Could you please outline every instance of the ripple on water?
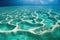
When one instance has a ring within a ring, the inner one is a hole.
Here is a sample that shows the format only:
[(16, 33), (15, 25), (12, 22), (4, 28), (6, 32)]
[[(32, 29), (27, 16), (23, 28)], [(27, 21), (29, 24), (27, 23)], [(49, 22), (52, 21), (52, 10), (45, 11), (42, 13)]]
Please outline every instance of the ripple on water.
[(56, 24), (57, 20), (53, 17), (48, 17), (48, 19), (52, 20), (54, 25)]
[(7, 40), (7, 37), (5, 33), (0, 33), (0, 40)]
[(60, 20), (60, 15), (55, 18), (58, 20)]
[(4, 31), (13, 30), (16, 26), (8, 24), (8, 23), (4, 24), (0, 24), (0, 30)]
[(39, 27), (43, 26), (43, 24), (37, 23), (38, 24), (31, 23), (33, 24), (26, 22), (22, 22), (18, 23), (18, 26), (19, 28), (27, 30), (32, 28)]
[(53, 17), (57, 15), (58, 14), (54, 12), (50, 12), (51, 17)]
[(9, 18), (11, 17), (5, 15), (1, 15), (0, 22), (3, 23), (7, 23), (13, 18)]
[(36, 19), (36, 22), (42, 22), (44, 20), (42, 19), (38, 19), (40, 18)]
[[(59, 16), (53, 12), (50, 12), (50, 14), (48, 14), (48, 12), (45, 12), (46, 11), (40, 10), (39, 8), (38, 10), (33, 10), (32, 12), (31, 10), (28, 10), (26, 8), (23, 9), (23, 11), (20, 9), (20, 6), (19, 9), (17, 9), (17, 11), (15, 10), (16, 8), (14, 9), (14, 11), (12, 9), (9, 11), (9, 10), (7, 11), (7, 16), (0, 15), (0, 20), (2, 23), (0, 23), (0, 30), (2, 30), (2, 31), (8, 31), (8, 30), (12, 30), (17, 27), (16, 26), (18, 26), (18, 29), (16, 33), (13, 32), (10, 33), (10, 32), (9, 33), (7, 32), (7, 33), (0, 33), (0, 40), (55, 40), (54, 37), (56, 38), (56, 37), (59, 38), (60, 36), (59, 33), (60, 33), (59, 31), (60, 31), (60, 27), (59, 28), (57, 28), (53, 32), (50, 32), (49, 33), (47, 32), (41, 36), (41, 35), (38, 35), (41, 34), (41, 32), (44, 33), (45, 30), (49, 31), (48, 29), (50, 29), (50, 27), (53, 27), (53, 25), (55, 25), (59, 19), (60, 20), (60, 17), (59, 17), (60, 15)], [(35, 30), (32, 30), (34, 32), (33, 34), (29, 29), (33, 29), (36, 28)], [(9, 20), (10, 24), (7, 23)], [(27, 30), (27, 31), (22, 31), (22, 30)], [(57, 24), (60, 26), (60, 23)], [(56, 18), (53, 17), (58, 16)], [(8, 9), (11, 9), (8, 7)], [(4, 15), (6, 15), (5, 12)], [(22, 30), (19, 30), (19, 29), (22, 29)], [(13, 14), (11, 12), (13, 12)], [(34, 12), (35, 14), (33, 14)], [(12, 19), (12, 21), (10, 21)], [(41, 24), (41, 22), (43, 23)], [(18, 24), (16, 25), (16, 23)], [(44, 26), (43, 24), (45, 24)], [(34, 33), (36, 33), (36, 35)], [(3, 9), (6, 10), (6, 9)], [(10, 11), (12, 11), (10, 12)], [(14, 16), (14, 15), (16, 15)], [(14, 31), (16, 31), (14, 30)], [(32, 8), (33, 9), (33, 8)], [(26, 9), (26, 10), (25, 9)], [(10, 13), (9, 12), (10, 12)], [(36, 12), (36, 13), (35, 12)], [(36, 14), (36, 15), (35, 14)], [(20, 20), (21, 19), (21, 20)], [(23, 20), (22, 20), (23, 19)], [(57, 19), (57, 20), (56, 20)], [(22, 21), (21, 20), (22, 20)], [(30, 21), (31, 20), (31, 21)], [(18, 23), (17, 22), (18, 22)], [(12, 25), (13, 24), (13, 25)], [(27, 32), (28, 31), (28, 32)], [(50, 35), (50, 36), (49, 36)]]
[(19, 19), (11, 19), (13, 20), (9, 23), (16, 26), (16, 23), (23, 21)]
[(45, 27), (49, 28), (53, 26), (53, 21), (49, 19), (47, 19), (44, 21)]
[(15, 33), (11, 33), (7, 35), (8, 40), (39, 40), (39, 36), (33, 34), (28, 32), (22, 32), (18, 31)]
[(60, 26), (56, 28), (52, 33), (52, 34), (54, 37), (59, 39), (60, 37)]
[(1, 15), (0, 16), (0, 21), (7, 19), (6, 18), (5, 16)]
[(32, 20), (36, 18), (34, 17), (30, 17), (28, 16), (23, 19), (24, 20)]

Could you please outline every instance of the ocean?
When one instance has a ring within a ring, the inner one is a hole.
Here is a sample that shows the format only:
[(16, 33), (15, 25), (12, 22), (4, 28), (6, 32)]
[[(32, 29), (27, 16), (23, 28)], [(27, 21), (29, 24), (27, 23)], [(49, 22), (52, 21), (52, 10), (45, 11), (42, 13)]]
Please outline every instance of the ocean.
[(0, 7), (0, 40), (60, 40), (60, 7), (58, 6), (8, 6), (4, 7)]

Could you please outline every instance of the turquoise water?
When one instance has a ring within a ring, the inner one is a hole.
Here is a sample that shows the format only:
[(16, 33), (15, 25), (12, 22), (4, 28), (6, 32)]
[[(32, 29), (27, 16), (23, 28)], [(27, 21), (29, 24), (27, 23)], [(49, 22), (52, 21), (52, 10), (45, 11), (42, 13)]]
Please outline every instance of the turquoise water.
[(42, 6), (37, 7), (33, 7), (21, 6), (23, 7), (19, 6), (12, 6), (8, 7), (0, 7), (0, 40), (60, 40), (60, 12), (53, 9), (56, 9), (56, 6), (55, 8), (53, 7), (40, 7)]

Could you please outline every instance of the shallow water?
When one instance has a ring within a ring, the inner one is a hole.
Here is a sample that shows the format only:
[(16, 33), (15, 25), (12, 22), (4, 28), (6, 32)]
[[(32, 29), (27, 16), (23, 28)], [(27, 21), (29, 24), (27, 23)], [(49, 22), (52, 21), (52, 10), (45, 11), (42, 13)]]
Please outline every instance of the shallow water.
[(60, 13), (56, 11), (54, 11), (54, 8), (50, 7), (46, 8), (48, 7), (40, 7), (42, 6), (38, 7), (28, 7), (24, 6), (26, 7), (16, 6), (11, 6), (9, 7), (0, 7), (0, 40), (59, 40), (60, 38)]

